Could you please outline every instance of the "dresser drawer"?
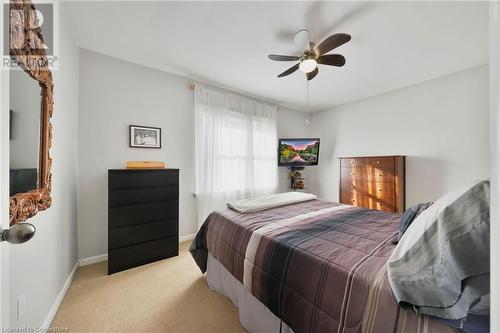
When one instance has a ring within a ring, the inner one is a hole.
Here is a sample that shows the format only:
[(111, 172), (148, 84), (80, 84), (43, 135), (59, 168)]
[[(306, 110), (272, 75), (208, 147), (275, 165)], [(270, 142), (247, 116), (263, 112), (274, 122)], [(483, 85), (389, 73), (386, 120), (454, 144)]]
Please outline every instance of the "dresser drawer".
[(367, 206), (365, 206), (371, 209), (378, 210), (380, 210), (390, 212), (396, 212), (394, 204), (394, 202), (377, 198), (373, 199), (368, 199), (367, 202)]
[(341, 203), (355, 206), (360, 207), (364, 207), (366, 204), (366, 199), (364, 196), (350, 193), (342, 192), (341, 195)]
[(359, 207), (363, 207), (376, 210), (381, 210), (385, 211), (394, 212), (395, 211), (393, 199), (391, 198), (387, 198), (368, 197), (363, 195), (343, 192), (341, 194), (341, 203), (355, 206)]
[(341, 168), (348, 168), (363, 167), (365, 164), (365, 159), (363, 158), (341, 158)]
[(393, 184), (394, 182), (394, 170), (389, 168), (367, 168), (365, 177), (363, 180), (370, 182), (388, 183)]
[(159, 239), (177, 235), (178, 231), (178, 219), (172, 219), (170, 220), (163, 220), (154, 222), (131, 226), (110, 229), (108, 236), (108, 248), (113, 249)]
[(169, 201), (158, 203), (153, 203), (134, 205), (114, 207), (110, 207), (108, 210), (108, 223), (110, 228), (114, 228), (139, 224), (166, 219), (173, 219), (178, 217), (178, 200)]
[(357, 168), (341, 168), (341, 176), (343, 180), (358, 182), (361, 181), (366, 181), (367, 176), (366, 169), (364, 168), (359, 167)]
[(109, 170), (108, 184), (110, 190), (128, 188), (136, 188), (164, 186), (178, 185), (179, 179), (179, 174), (178, 170), (172, 169), (166, 170)]
[(166, 238), (116, 249), (112, 249), (108, 251), (108, 275), (116, 272), (152, 262), (178, 255), (178, 237), (176, 236)]
[(373, 196), (383, 198), (392, 198), (394, 194), (394, 185), (391, 183), (375, 182), (357, 181), (352, 181), (344, 180), (342, 183), (342, 191), (348, 193), (359, 194), (369, 196)]
[(125, 206), (126, 205), (146, 203), (161, 202), (178, 199), (179, 189), (178, 185), (170, 185), (172, 186), (128, 189), (116, 189), (110, 191), (108, 203), (109, 207)]
[(371, 169), (363, 168), (341, 168), (341, 178), (346, 181), (353, 182), (375, 182), (394, 183), (394, 169), (383, 169), (369, 168)]
[(365, 159), (365, 165), (368, 167), (375, 168), (394, 169), (395, 167), (395, 161), (393, 157), (368, 157), (366, 158)]

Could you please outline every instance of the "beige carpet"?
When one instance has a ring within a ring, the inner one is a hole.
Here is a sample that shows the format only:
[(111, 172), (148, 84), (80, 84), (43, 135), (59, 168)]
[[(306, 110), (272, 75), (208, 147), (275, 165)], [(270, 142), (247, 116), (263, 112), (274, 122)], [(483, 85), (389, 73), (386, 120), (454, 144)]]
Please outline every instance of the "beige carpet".
[(52, 327), (64, 328), (69, 332), (245, 332), (239, 322), (237, 309), (229, 299), (210, 290), (207, 285), (206, 281), (187, 250), (189, 242), (181, 243), (180, 256), (168, 259), (111, 275), (107, 276), (107, 262), (100, 263), (80, 268), (52, 323)]

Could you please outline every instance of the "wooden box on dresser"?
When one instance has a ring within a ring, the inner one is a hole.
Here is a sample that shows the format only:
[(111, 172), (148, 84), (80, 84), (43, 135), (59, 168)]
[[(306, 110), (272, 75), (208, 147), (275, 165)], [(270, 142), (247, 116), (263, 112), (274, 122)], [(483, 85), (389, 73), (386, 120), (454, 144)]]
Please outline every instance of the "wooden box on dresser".
[(339, 199), (341, 203), (367, 208), (393, 212), (404, 212), (405, 208), (405, 156), (372, 156), (368, 157), (340, 157), (340, 166)]
[(179, 169), (155, 169), (149, 170), (115, 169), (108, 171), (108, 274), (110, 274), (155, 261), (178, 255), (179, 178)]

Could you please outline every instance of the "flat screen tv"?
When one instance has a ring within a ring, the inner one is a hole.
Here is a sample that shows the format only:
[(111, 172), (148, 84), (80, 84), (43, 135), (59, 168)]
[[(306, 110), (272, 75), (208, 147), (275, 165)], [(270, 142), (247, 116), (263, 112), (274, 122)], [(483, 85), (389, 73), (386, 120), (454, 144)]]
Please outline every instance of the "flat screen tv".
[(278, 166), (288, 166), (297, 167), (314, 165), (318, 165), (319, 157), (319, 152), (320, 138), (283, 138), (279, 139), (278, 158)]

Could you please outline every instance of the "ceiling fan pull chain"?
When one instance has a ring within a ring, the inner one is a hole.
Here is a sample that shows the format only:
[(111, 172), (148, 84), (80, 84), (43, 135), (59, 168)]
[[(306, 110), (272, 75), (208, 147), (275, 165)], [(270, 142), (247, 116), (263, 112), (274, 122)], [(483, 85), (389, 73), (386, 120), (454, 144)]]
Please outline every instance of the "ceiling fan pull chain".
[(310, 115), (309, 97), (309, 80), (306, 80), (307, 87), (306, 90), (307, 92), (306, 97), (307, 109), (306, 124), (309, 125), (310, 123), (309, 115)]

